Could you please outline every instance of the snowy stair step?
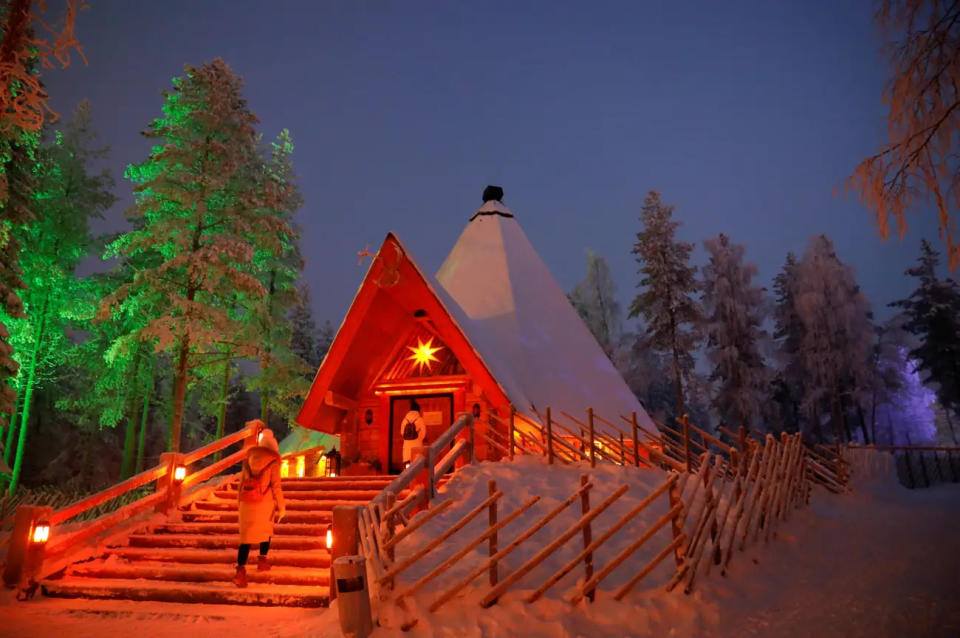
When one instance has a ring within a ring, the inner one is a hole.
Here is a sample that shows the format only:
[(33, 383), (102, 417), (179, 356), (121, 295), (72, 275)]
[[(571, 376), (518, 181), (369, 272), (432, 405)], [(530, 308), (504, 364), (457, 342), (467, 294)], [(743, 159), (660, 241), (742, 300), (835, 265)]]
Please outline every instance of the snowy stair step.
[[(239, 534), (239, 527), (235, 517), (234, 522), (199, 522), (167, 523), (151, 526), (149, 533), (158, 534), (176, 534), (180, 535)], [(316, 535), (325, 533), (327, 525), (314, 523), (290, 523), (285, 516), (283, 522), (274, 525), (274, 532), (275, 536), (286, 535)]]
[[(168, 564), (221, 564), (236, 565), (237, 549), (235, 543), (232, 548), (216, 549), (187, 548), (127, 547), (108, 548), (103, 556), (114, 556), (129, 563), (152, 562)], [(272, 543), (268, 558), (273, 566), (311, 567), (324, 568), (331, 564), (330, 556), (326, 549), (305, 551), (276, 549)], [(251, 552), (251, 560), (256, 561), (256, 547)]]
[[(128, 547), (169, 547), (214, 549), (227, 548), (237, 548), (239, 540), (239, 536), (235, 534), (221, 535), (132, 534), (128, 539)], [(280, 550), (285, 549), (307, 550), (325, 548), (325, 536), (319, 533), (315, 535), (283, 535), (275, 536), (271, 541), (271, 548)]]
[[(184, 565), (161, 563), (126, 564), (113, 561), (94, 561), (75, 565), (69, 569), (66, 578), (89, 578), (133, 580), (137, 579), (188, 582), (231, 582), (235, 574), (235, 567), (231, 565), (210, 564), (204, 565), (188, 564)], [(274, 566), (269, 571), (257, 571), (255, 557), (247, 568), (248, 581), (252, 583), (269, 583), (283, 585), (329, 586), (329, 569)]]
[[(342, 500), (340, 499), (371, 501), (381, 490), (286, 490), (284, 494), (284, 499), (288, 504), (292, 501), (310, 500), (319, 501)], [(235, 488), (223, 490), (218, 490), (214, 493), (216, 498), (236, 500), (238, 494)]]
[[(213, 522), (237, 524), (239, 515), (237, 511), (219, 510), (207, 510), (203, 511), (193, 510), (181, 511), (181, 516), (184, 522)], [(288, 510), (279, 526), (288, 523), (320, 525), (324, 526), (332, 522), (332, 510), (322, 511), (294, 511)]]
[[(365, 505), (370, 501), (366, 500), (308, 500), (300, 501), (292, 499), (286, 503), (286, 510), (307, 511), (332, 510), (332, 507), (339, 505), (351, 505), (360, 506)], [(184, 510), (187, 511), (210, 510), (217, 511), (236, 511), (239, 503), (234, 499), (221, 499), (219, 500), (208, 500), (195, 502), (190, 510)]]
[[(390, 484), (392, 476), (389, 480), (358, 480), (322, 479), (282, 479), (281, 485), (283, 489), (292, 491), (303, 490), (375, 490), (380, 491)], [(238, 481), (231, 481), (229, 485), (236, 487)]]
[(327, 587), (310, 586), (252, 583), (246, 588), (238, 588), (231, 583), (207, 582), (192, 583), (122, 579), (104, 579), (70, 577), (42, 582), (43, 594), (54, 597), (112, 599), (187, 603), (314, 607), (326, 607), (329, 603)]

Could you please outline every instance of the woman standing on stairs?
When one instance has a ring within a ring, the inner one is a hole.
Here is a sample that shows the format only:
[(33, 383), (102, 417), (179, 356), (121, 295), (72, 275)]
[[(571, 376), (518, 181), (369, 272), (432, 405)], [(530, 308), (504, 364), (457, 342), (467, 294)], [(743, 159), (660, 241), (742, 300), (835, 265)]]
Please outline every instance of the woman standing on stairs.
[(285, 505), (282, 491), (278, 444), (272, 431), (264, 428), (259, 436), (257, 445), (249, 448), (243, 464), (238, 491), (238, 500), (240, 543), (234, 583), (239, 587), (247, 587), (246, 564), (252, 544), (259, 544), (258, 571), (267, 571), (270, 567), (267, 556), (275, 522), (281, 520), (285, 513)]

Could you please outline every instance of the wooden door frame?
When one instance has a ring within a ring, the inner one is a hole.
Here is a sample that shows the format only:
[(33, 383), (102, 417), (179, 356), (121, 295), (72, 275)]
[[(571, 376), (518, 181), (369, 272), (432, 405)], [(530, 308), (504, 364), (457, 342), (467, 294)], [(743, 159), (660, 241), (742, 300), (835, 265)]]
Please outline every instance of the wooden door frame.
[(439, 393), (392, 395), (389, 398), (388, 438), (386, 474), (399, 474), (403, 469), (402, 467), (397, 470), (394, 469), (392, 455), (394, 436), (393, 424), (394, 420), (394, 409), (395, 401), (399, 399), (408, 400), (440, 398), (447, 398), (449, 401), (451, 426), (456, 419), (454, 399), (454, 392)]

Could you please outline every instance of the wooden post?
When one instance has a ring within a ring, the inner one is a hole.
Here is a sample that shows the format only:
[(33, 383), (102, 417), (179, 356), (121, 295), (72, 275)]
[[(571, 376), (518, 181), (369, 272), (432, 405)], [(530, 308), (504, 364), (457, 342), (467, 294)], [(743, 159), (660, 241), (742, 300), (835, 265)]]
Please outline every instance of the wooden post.
[[(671, 510), (679, 504), (681, 504), (681, 489), (678, 485), (679, 481), (674, 481), (670, 486), (668, 491), (669, 505)], [(680, 522), (684, 514), (682, 508), (680, 513), (671, 519), (671, 529), (674, 540), (675, 541), (682, 536), (682, 526)], [(678, 569), (682, 566), (684, 554), (682, 543), (678, 543), (674, 551), (675, 561)]]
[[(592, 578), (594, 569), (593, 562), (593, 553), (588, 551), (584, 558), (585, 576), (585, 582), (588, 582)], [(581, 506), (582, 516), (586, 517), (590, 510), (589, 495), (589, 490), (583, 489), (581, 493)], [(592, 535), (591, 524), (588, 522), (583, 528), (582, 532), (584, 549), (588, 549), (592, 542)], [(586, 475), (581, 475), (580, 482), (582, 488), (586, 486), (590, 478)], [(587, 593), (587, 597), (590, 602), (593, 602), (595, 598), (595, 590), (592, 590)]]
[(360, 506), (345, 506), (337, 505), (332, 508), (332, 530), (333, 542), (330, 552), (330, 569), (329, 589), (331, 602), (337, 595), (336, 584), (333, 572), (333, 560), (342, 556), (349, 556), (358, 554), (358, 526)]
[(515, 416), (516, 410), (511, 404), (510, 408), (509, 427), (509, 456), (510, 460), (514, 460), (515, 450)]
[(619, 434), (620, 458), (620, 462), (621, 466), (626, 466), (626, 451), (624, 445), (624, 440), (623, 433)]
[(476, 464), (475, 435), (475, 428), (476, 426), (474, 416), (468, 414), (469, 424), (470, 457), (469, 464)]
[[(384, 522), (385, 526), (385, 531), (383, 537), (384, 546), (386, 549), (386, 557), (389, 562), (388, 569), (395, 563), (395, 544), (389, 544), (389, 542), (394, 536), (395, 527), (393, 514), (387, 514), (394, 506), (396, 502), (396, 496), (394, 492), (387, 490), (383, 510), (385, 518)], [(389, 579), (383, 586), (388, 590), (393, 590), (394, 586), (394, 579)]]
[(639, 468), (640, 462), (639, 457), (638, 434), (639, 427), (635, 410), (631, 413), (632, 433), (633, 452), (635, 461), (635, 466)]
[(743, 425), (740, 425), (738, 433), (738, 445), (741, 451), (746, 450), (746, 431)]
[(687, 468), (687, 472), (692, 472), (692, 463), (690, 447), (689, 426), (688, 416), (685, 413), (680, 421), (681, 421), (684, 444), (685, 460)]
[(594, 414), (592, 408), (587, 408), (587, 413), (589, 433), (589, 445), (590, 449), (589, 452), (590, 464), (592, 468), (596, 466), (595, 449), (595, 435)]
[(420, 487), (423, 487), (425, 491), (425, 497), (422, 503), (418, 505), (412, 510), (411, 514), (428, 509), (430, 501), (433, 500), (432, 487), (430, 477), (431, 475), (427, 467), (430, 463), (429, 446), (420, 446), (411, 448), (411, 464), (419, 458), (423, 457), (425, 463), (424, 468), (411, 482), (411, 489), (415, 490)]
[[(160, 457), (160, 464), (166, 466), (167, 470), (165, 474), (157, 481), (157, 491), (166, 490), (166, 498), (155, 507), (157, 512), (166, 514), (176, 509), (179, 505), (183, 479), (177, 480), (175, 474), (177, 467), (185, 467), (184, 459), (186, 455), (179, 453), (162, 453)], [(252, 437), (255, 442), (256, 435)]]
[(546, 429), (545, 433), (548, 463), (552, 465), (554, 460), (553, 445), (552, 426), (551, 407), (546, 407)]
[[(489, 555), (491, 558), (498, 553), (498, 536), (495, 530), (497, 523), (497, 501), (493, 500), (489, 506), (489, 513), (488, 520), (490, 529), (494, 530), (489, 539)], [(491, 586), (497, 585), (498, 579), (498, 563), (494, 561), (490, 564), (489, 581)], [(488, 481), (488, 494), (492, 497), (496, 491), (496, 481), (492, 479)]]
[[(49, 538), (49, 524), (53, 511), (51, 506), (20, 505), (15, 509), (13, 528), (3, 570), (3, 582), (8, 587), (17, 587), (22, 590), (31, 588), (42, 568), (44, 558), (46, 543)], [(35, 530), (38, 524), (47, 524), (48, 530), (46, 538), (35, 538)]]
[(252, 447), (257, 445), (260, 432), (267, 426), (260, 419), (255, 419), (245, 423), (245, 427), (250, 429), (250, 435), (244, 439), (244, 448)]

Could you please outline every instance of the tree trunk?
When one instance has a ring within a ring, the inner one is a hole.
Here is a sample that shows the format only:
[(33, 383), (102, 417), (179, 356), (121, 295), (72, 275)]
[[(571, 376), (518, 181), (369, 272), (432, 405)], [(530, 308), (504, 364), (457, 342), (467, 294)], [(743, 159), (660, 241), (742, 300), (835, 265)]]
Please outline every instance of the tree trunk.
[(141, 411), (141, 420), (138, 441), (135, 474), (143, 471), (144, 459), (145, 433), (148, 419), (149, 405), (150, 400), (153, 390), (153, 380), (154, 352), (151, 350), (148, 364), (147, 383), (144, 389), (144, 394), (143, 403)]
[(835, 394), (830, 403), (831, 405), (831, 423), (835, 439), (837, 441), (841, 440), (841, 427), (843, 420), (842, 407), (839, 399)]
[(138, 346), (134, 354), (133, 367), (133, 372), (128, 385), (130, 398), (129, 402), (128, 417), (125, 431), (123, 452), (121, 466), (121, 479), (129, 478), (133, 473), (135, 461), (134, 455), (136, 444), (138, 415), (137, 410), (139, 404), (136, 382), (140, 370), (141, 346)]
[(872, 395), (871, 414), (871, 439), (876, 445), (877, 443), (876, 416), (876, 405), (877, 394), (875, 390)]
[[(221, 389), (220, 398), (220, 408), (217, 427), (216, 438), (218, 440), (224, 436), (224, 429), (226, 416), (230, 373), (230, 359), (227, 359), (224, 364), (224, 372)], [(220, 460), (220, 451), (215, 454), (215, 461)]]
[(864, 440), (864, 444), (868, 445), (872, 442), (868, 435), (868, 432), (862, 407), (858, 402), (855, 402), (859, 423), (863, 434)]
[(3, 456), (4, 462), (10, 464), (14, 438), (17, 427), (20, 403), (20, 397), (18, 396), (14, 403), (14, 411), (10, 419), (8, 429), (6, 433), (6, 438)]
[(178, 349), (177, 362), (174, 379), (173, 400), (173, 412), (170, 430), (168, 447), (169, 451), (176, 453), (180, 452), (182, 423), (184, 408), (185, 393), (187, 382), (187, 375), (189, 348), (189, 336), (183, 335)]
[(946, 406), (944, 409), (946, 420), (951, 433), (952, 438), (955, 446), (959, 445), (956, 433), (953, 426), (952, 420), (950, 414), (950, 407)]
[(17, 446), (11, 479), (8, 489), (8, 495), (12, 497), (15, 493), (21, 473), (29, 420), (30, 407), (36, 382), (36, 372), (38, 355), (43, 343), (49, 298), (45, 297), (41, 308), (38, 327), (27, 371), (26, 383), (24, 387), (24, 396), (21, 414)]
[(815, 404), (812, 409), (813, 413), (813, 430), (817, 438), (819, 443), (825, 443), (825, 439), (823, 434), (820, 415), (819, 410)]

